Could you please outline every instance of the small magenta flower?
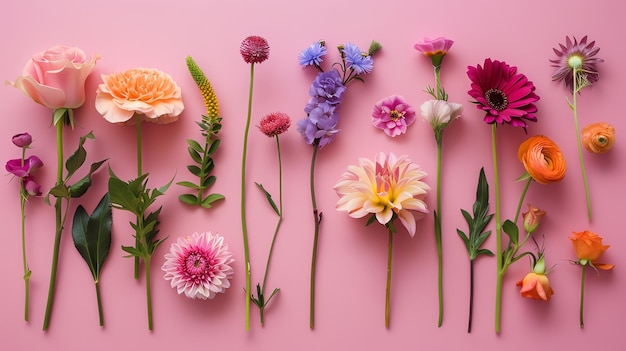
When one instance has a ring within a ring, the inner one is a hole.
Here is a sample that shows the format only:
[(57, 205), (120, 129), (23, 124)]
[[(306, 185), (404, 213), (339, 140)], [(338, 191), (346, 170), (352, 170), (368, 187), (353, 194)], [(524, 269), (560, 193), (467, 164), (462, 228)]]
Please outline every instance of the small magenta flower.
[(270, 48), (267, 40), (259, 36), (250, 36), (242, 41), (240, 48), (240, 52), (243, 58), (246, 63), (260, 63), (268, 59), (269, 55)]
[(317, 41), (307, 48), (300, 53), (298, 57), (299, 64), (304, 67), (313, 65), (311, 66), (319, 67), (319, 66), (323, 60), (323, 56), (327, 55), (327, 50), (325, 46), (325, 41), (321, 40)]
[(273, 137), (281, 134), (287, 131), (291, 124), (290, 117), (285, 113), (280, 112), (276, 112), (267, 115), (262, 118), (258, 126), (261, 132), (269, 137)]
[(32, 142), (32, 138), (30, 134), (28, 133), (21, 133), (13, 136), (12, 139), (13, 144), (17, 146), (17, 147), (24, 148), (29, 146)]
[(28, 175), (27, 177), (23, 178), (23, 183), (24, 191), (30, 196), (41, 196), (42, 194), (41, 189), (41, 185), (35, 182), (32, 176)]
[(233, 273), (233, 268), (229, 265), (233, 262), (232, 253), (228, 251), (228, 246), (224, 244), (224, 239), (219, 235), (208, 232), (196, 233), (184, 238), (179, 237), (176, 243), (172, 244), (170, 251), (165, 257), (166, 261), (161, 268), (166, 273), (164, 278), (171, 281), (171, 287), (177, 289), (178, 295), (183, 293), (190, 299), (213, 299), (217, 293), (224, 293), (226, 288), (230, 287), (230, 279)]
[(415, 116), (416, 114), (412, 107), (408, 104), (402, 96), (396, 95), (392, 95), (381, 100), (376, 103), (373, 108), (372, 119), (373, 126), (384, 131), (388, 136), (393, 137), (406, 133), (407, 127), (415, 121)]
[(43, 166), (43, 162), (37, 156), (33, 155), (23, 160), (21, 159), (12, 159), (8, 161), (5, 166), (6, 170), (10, 173), (20, 178), (24, 178), (30, 175), (30, 174)]
[(449, 49), (450, 49), (454, 42), (453, 40), (443, 37), (439, 37), (431, 39), (425, 37), (423, 41), (415, 44), (414, 47), (417, 51), (422, 52), (426, 56), (431, 58), (432, 64), (436, 67), (440, 66), (444, 56), (446, 55)]
[(582, 81), (577, 84), (579, 89), (587, 85), (593, 85), (599, 78), (597, 64), (605, 61), (601, 58), (595, 57), (600, 50), (599, 46), (594, 48), (595, 41), (587, 42), (587, 36), (585, 36), (578, 42), (576, 38), (572, 41), (569, 36), (566, 36), (566, 41), (565, 45), (559, 44), (560, 48), (553, 48), (554, 53), (558, 56), (556, 59), (551, 59), (552, 67), (556, 68), (552, 75), (552, 81), (563, 81), (566, 87), (573, 88), (574, 68), (576, 71), (576, 79)]

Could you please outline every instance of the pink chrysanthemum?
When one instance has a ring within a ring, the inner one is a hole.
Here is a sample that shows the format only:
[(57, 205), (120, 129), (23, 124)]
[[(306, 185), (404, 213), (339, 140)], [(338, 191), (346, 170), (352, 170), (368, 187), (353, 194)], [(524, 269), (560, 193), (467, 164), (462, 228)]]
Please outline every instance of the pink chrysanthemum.
[(595, 41), (587, 42), (587, 36), (583, 37), (579, 43), (574, 36), (573, 44), (568, 35), (566, 38), (566, 45), (559, 44), (560, 48), (552, 48), (557, 56), (557, 59), (551, 59), (552, 66), (557, 68), (552, 75), (552, 81), (564, 81), (566, 87), (573, 88), (573, 70), (577, 68), (577, 79), (583, 79), (577, 86), (586, 85), (591, 85), (597, 81), (599, 77), (597, 66), (598, 63), (604, 62), (602, 58), (593, 57), (600, 51), (599, 47), (594, 48)]
[(280, 112), (276, 112), (265, 116), (260, 121), (258, 127), (260, 131), (269, 137), (273, 137), (281, 134), (287, 131), (291, 124), (290, 118), (287, 114)]
[(171, 281), (171, 286), (177, 289), (178, 294), (184, 293), (188, 298), (213, 299), (217, 293), (224, 293), (226, 288), (230, 287), (230, 278), (233, 273), (233, 269), (230, 265), (233, 261), (232, 254), (224, 243), (223, 237), (209, 232), (195, 233), (184, 238), (178, 238), (177, 242), (171, 245), (170, 253), (165, 255), (166, 261), (161, 268), (166, 273), (164, 278)]
[(415, 112), (411, 106), (406, 102), (402, 96), (394, 95), (386, 98), (376, 103), (373, 108), (372, 119), (371, 118), (373, 126), (383, 130), (388, 136), (393, 137), (406, 133), (407, 127), (415, 121)]
[(517, 73), (517, 67), (508, 65), (504, 62), (489, 59), (484, 60), (484, 66), (468, 67), (467, 74), (471, 81), (471, 90), (467, 93), (476, 99), (477, 108), (486, 111), (484, 121), (489, 124), (497, 123), (502, 124), (507, 123), (515, 127), (527, 128), (526, 120), (536, 122), (536, 116), (537, 108), (534, 103), (539, 100), (539, 96), (535, 94), (535, 86), (525, 75)]
[[(373, 215), (380, 224), (386, 225), (397, 216), (412, 238), (415, 234), (416, 228), (416, 220), (429, 211), (423, 199), (431, 188), (420, 180), (427, 175), (419, 166), (411, 162), (406, 155), (398, 157), (392, 153), (388, 155), (380, 152), (374, 160), (360, 157), (358, 165), (351, 165), (334, 187), (334, 189), (340, 198), (335, 206), (338, 211), (347, 211), (350, 217), (357, 218)], [(418, 211), (418, 217), (414, 216), (411, 211)]]
[(269, 53), (270, 48), (267, 40), (259, 36), (250, 36), (242, 41), (240, 48), (240, 52), (243, 58), (246, 63), (260, 63), (268, 59)]

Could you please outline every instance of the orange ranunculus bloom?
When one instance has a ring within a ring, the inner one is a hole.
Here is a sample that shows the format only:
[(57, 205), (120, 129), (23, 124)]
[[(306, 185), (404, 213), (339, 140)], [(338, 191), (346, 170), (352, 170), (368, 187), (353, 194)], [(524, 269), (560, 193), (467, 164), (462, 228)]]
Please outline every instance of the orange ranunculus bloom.
[(596, 123), (590, 124), (583, 128), (581, 132), (583, 145), (589, 152), (596, 153), (603, 153), (608, 151), (613, 147), (615, 140), (615, 128), (611, 125), (605, 122), (600, 122)]
[(609, 270), (615, 267), (611, 264), (605, 264), (596, 262), (610, 246), (602, 244), (602, 238), (595, 233), (588, 231), (584, 231), (582, 232), (573, 232), (573, 235), (569, 237), (572, 242), (576, 254), (579, 259), (579, 263), (584, 264), (591, 262), (597, 269)]
[(524, 278), (516, 283), (516, 286), (520, 286), (522, 287), (520, 292), (522, 297), (531, 298), (540, 300), (549, 301), (554, 292), (549, 283), (548, 277), (544, 274), (532, 272), (527, 274)]
[(560, 149), (549, 137), (541, 135), (531, 137), (522, 143), (518, 150), (518, 158), (523, 164), (526, 170), (534, 180), (541, 184), (545, 184), (561, 180), (565, 176), (566, 168), (566, 161)]

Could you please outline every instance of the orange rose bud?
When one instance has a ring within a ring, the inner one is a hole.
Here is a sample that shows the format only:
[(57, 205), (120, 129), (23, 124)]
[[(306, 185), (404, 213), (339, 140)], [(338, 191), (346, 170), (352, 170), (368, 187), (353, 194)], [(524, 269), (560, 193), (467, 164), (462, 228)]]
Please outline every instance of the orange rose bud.
[(546, 211), (541, 210), (533, 206), (528, 205), (528, 211), (522, 214), (524, 219), (523, 223), (525, 231), (530, 234), (535, 232), (538, 228), (543, 218), (546, 214)]
[(541, 184), (546, 184), (552, 182), (560, 181), (565, 176), (566, 168), (566, 161), (560, 149), (549, 137), (541, 135), (531, 137), (522, 143), (518, 150), (518, 158), (523, 164), (529, 175), (537, 182)]
[(596, 262), (610, 246), (606, 245), (603, 245), (601, 237), (595, 233), (588, 231), (584, 231), (582, 232), (573, 232), (573, 235), (569, 237), (572, 242), (576, 254), (579, 260), (578, 263), (584, 265), (591, 263), (595, 267), (599, 269), (609, 270), (615, 267), (611, 264), (604, 264)]
[(554, 292), (549, 283), (548, 277), (544, 274), (532, 272), (527, 274), (524, 278), (516, 283), (516, 286), (522, 286), (520, 293), (522, 297), (529, 298), (546, 301), (550, 301), (552, 295), (554, 295)]
[(615, 128), (611, 125), (605, 122), (599, 122), (597, 123), (589, 124), (584, 127), (581, 132), (582, 136), (582, 143), (586, 150), (593, 153), (604, 153), (608, 151), (613, 147), (615, 140)]

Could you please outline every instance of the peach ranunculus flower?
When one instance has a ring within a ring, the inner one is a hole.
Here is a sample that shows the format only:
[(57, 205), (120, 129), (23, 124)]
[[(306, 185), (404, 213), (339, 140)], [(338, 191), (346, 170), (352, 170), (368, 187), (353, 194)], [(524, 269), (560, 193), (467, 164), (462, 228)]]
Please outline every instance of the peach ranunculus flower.
[(590, 264), (599, 269), (606, 270), (613, 269), (615, 265), (599, 263), (597, 261), (610, 246), (608, 245), (603, 245), (601, 237), (597, 234), (590, 231), (585, 231), (581, 232), (573, 232), (572, 236), (569, 237), (572, 242), (575, 251), (578, 258), (578, 263), (582, 265)]
[(552, 140), (547, 137), (542, 135), (538, 135), (529, 138), (521, 144), (518, 150), (518, 158), (523, 164), (529, 175), (537, 182), (544, 185), (551, 182), (560, 181), (565, 176), (566, 170), (566, 163), (565, 158), (560, 149)]
[(593, 153), (604, 153), (610, 150), (613, 146), (615, 142), (615, 128), (611, 125), (605, 122), (599, 122), (586, 125), (581, 131), (582, 139), (582, 143), (586, 150)]
[(430, 188), (427, 184), (420, 180), (427, 175), (419, 166), (411, 162), (406, 155), (398, 157), (394, 153), (387, 154), (380, 152), (373, 161), (366, 158), (360, 158), (357, 165), (351, 165), (334, 187), (334, 189), (340, 198), (335, 206), (338, 211), (347, 211), (350, 217), (361, 218), (373, 214), (378, 222), (386, 226), (396, 215), (410, 235), (414, 236), (416, 229), (416, 218), (410, 211), (416, 211), (421, 215), (428, 212), (426, 204), (423, 200)]
[(95, 68), (96, 62), (100, 57), (96, 54), (88, 61), (85, 54), (80, 48), (59, 45), (34, 55), (25, 65), (22, 75), (13, 82), (6, 82), (21, 90), (39, 104), (54, 110), (62, 108), (74, 109), (83, 105), (85, 98), (85, 81)]
[(528, 211), (523, 214), (523, 225), (526, 232), (530, 234), (534, 233), (538, 228), (543, 218), (547, 213), (546, 211), (542, 210), (531, 205), (528, 205)]
[(98, 86), (95, 104), (97, 110), (108, 121), (112, 123), (132, 123), (131, 119), (136, 114), (142, 115), (142, 120), (163, 124), (175, 122), (184, 109), (182, 98), (181, 89), (169, 75), (156, 69), (134, 68), (121, 73), (102, 75), (103, 83)]

